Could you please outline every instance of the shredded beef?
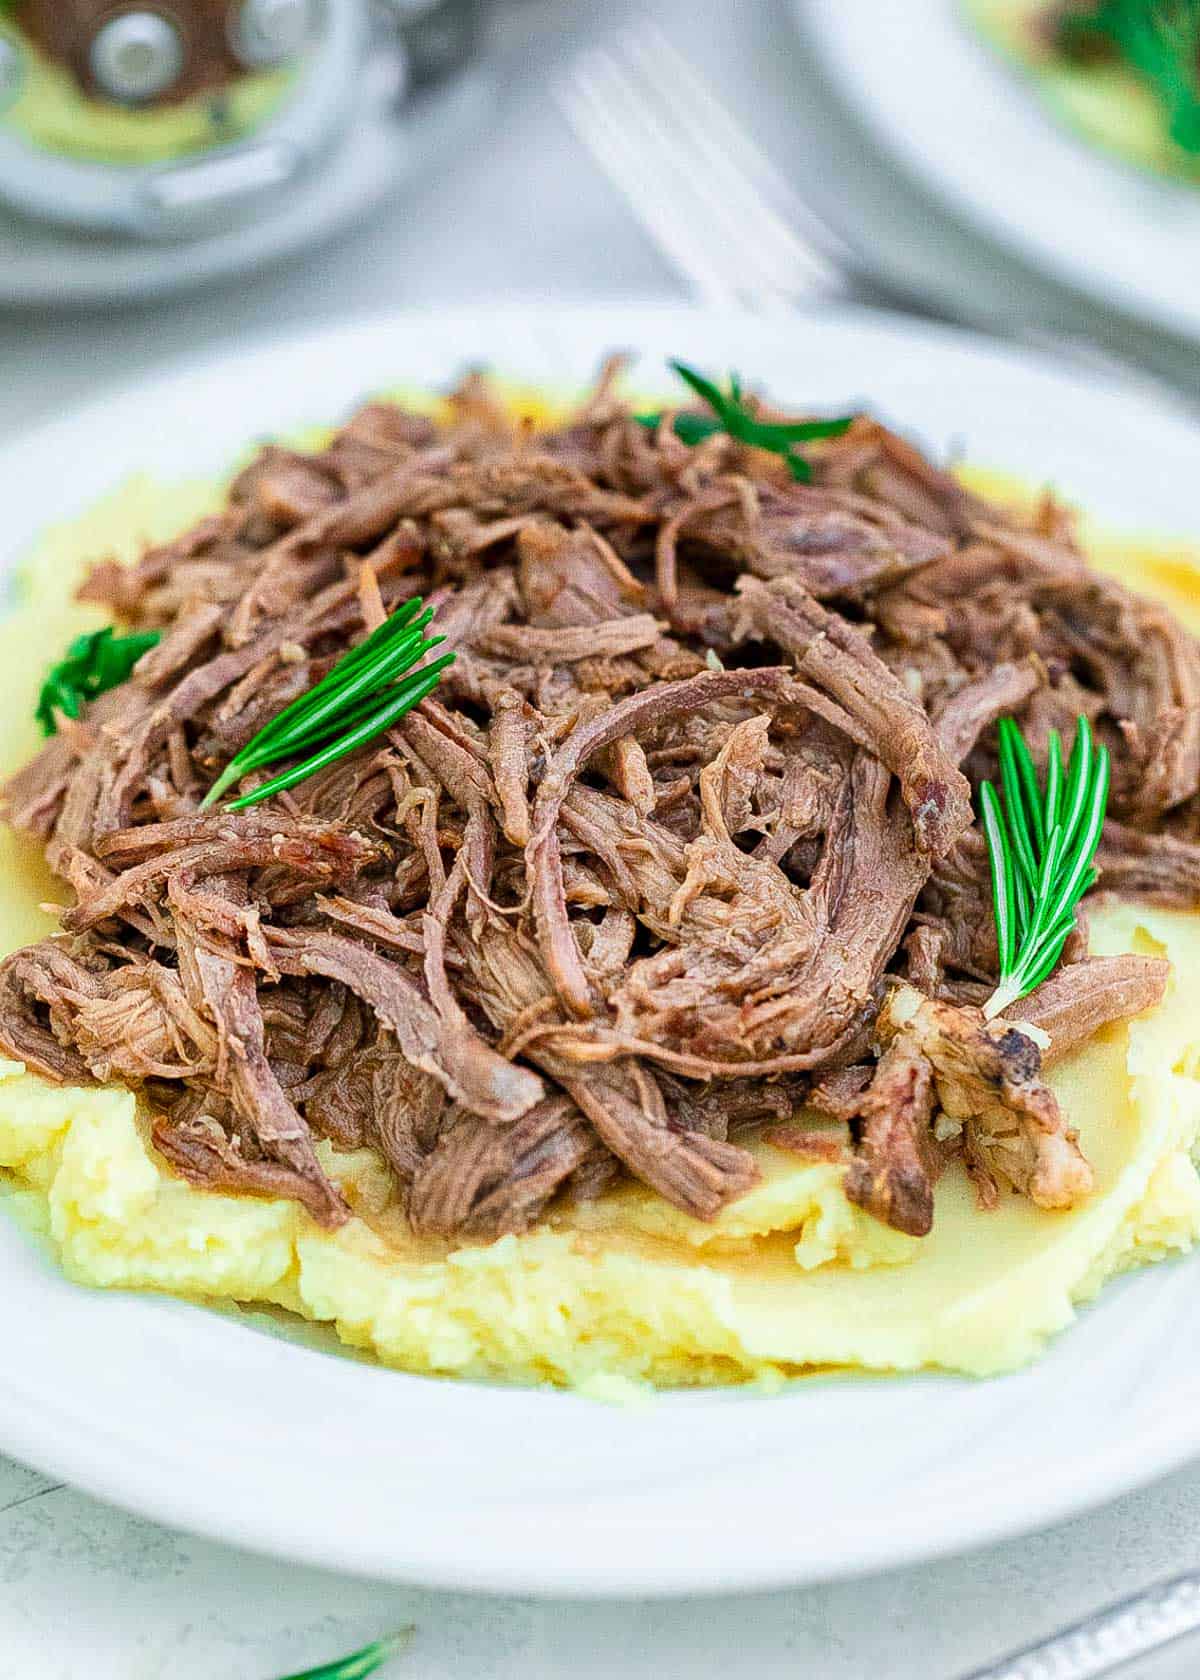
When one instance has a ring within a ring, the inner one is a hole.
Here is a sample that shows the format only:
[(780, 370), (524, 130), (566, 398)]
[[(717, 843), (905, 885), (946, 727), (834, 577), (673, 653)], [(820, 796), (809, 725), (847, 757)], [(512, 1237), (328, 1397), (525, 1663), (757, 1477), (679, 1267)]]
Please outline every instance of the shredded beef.
[(1011, 1011), (1021, 1026), (1028, 1024), (1047, 1036), (1049, 1042), (1042, 1051), (1042, 1065), (1049, 1066), (1070, 1054), (1105, 1025), (1138, 1016), (1157, 1006), (1164, 999), (1170, 976), (1170, 964), (1164, 959), (1130, 954), (1106, 958), (1089, 958), (1063, 965)]
[[(158, 1150), (177, 1174), (216, 1191), (294, 1198), (328, 1226), (349, 1213), (313, 1142), (378, 1151), (413, 1230), (454, 1239), (490, 1240), (632, 1175), (697, 1218), (712, 1218), (757, 1180), (748, 1136), (846, 1167), (846, 1193), (875, 1216), (917, 1236), (931, 1229), (937, 1174), (957, 1150), (986, 1202), (1007, 1186), (1050, 1208), (1087, 1193), (1092, 1175), (1040, 1072), (1107, 1025), (1155, 1007), (1168, 985), (1167, 964), (1143, 957), (1088, 959), (1082, 917), (1057, 972), (997, 1024), (980, 1013), (998, 964), (985, 850), (972, 820), (972, 788), (995, 771), (995, 720), (1016, 716), (1037, 754), (1083, 712), (1113, 753), (1113, 810), (1099, 855), (1101, 889), (1182, 907), (1200, 904), (1200, 650), (1169, 614), (1088, 568), (1064, 513), (1048, 502), (1027, 520), (975, 499), (904, 440), (867, 417), (811, 449), (814, 483), (795, 484), (784, 462), (721, 433), (688, 447), (668, 421), (647, 428), (616, 393), (614, 361), (586, 406), (565, 425), (530, 438), (477, 375), (453, 395), (444, 425), (385, 402), (367, 405), (317, 453), (268, 446), (234, 482), (226, 508), (128, 566), (99, 563), (81, 592), (127, 626), (163, 632), (128, 680), (71, 720), (3, 790), (3, 810), (74, 896), (59, 933), (0, 965), (0, 1049), (60, 1083), (119, 1080), (137, 1091)], [(434, 694), (397, 726), (284, 794), (238, 814), (202, 808), (204, 793), (243, 744), (408, 597), (423, 594), (456, 661)]]
[(593, 1157), (606, 1154), (588, 1123), (567, 1097), (559, 1095), (540, 1102), (512, 1126), (500, 1129), (465, 1113), (443, 1131), (436, 1145), (418, 1167), (407, 1209), (415, 1230), (437, 1234), (462, 1234), (482, 1238), (526, 1229), (535, 1222), (557, 1191)]
[(1200, 844), (1182, 839), (1169, 832), (1142, 832), (1111, 820), (1105, 824), (1097, 859), (1101, 889), (1173, 908), (1194, 909), (1200, 906)]
[(900, 1043), (924, 1060), (932, 1075), (938, 1103), (947, 1118), (962, 1127), (965, 1155), (985, 1206), (996, 1202), (1000, 1184), (1022, 1192), (1043, 1208), (1069, 1208), (1092, 1188), (1092, 1172), (1078, 1148), (1077, 1135), (1064, 1120), (1054, 1095), (1041, 1079), (1041, 1053), (1031, 1037), (1002, 1021), (987, 1024), (981, 1011), (927, 998), (902, 986), (891, 993), (877, 1023), (881, 1041), (890, 1048)]
[(861, 1121), (861, 1148), (846, 1175), (846, 1195), (891, 1226), (915, 1236), (926, 1236), (933, 1227), (934, 1142), (930, 1124), (935, 1110), (934, 1068), (916, 1039), (900, 1031), (887, 1046), (875, 1074), (859, 1101), (857, 1114)]
[(926, 712), (891, 671), (876, 656), (866, 638), (843, 619), (823, 607), (793, 579), (781, 579), (767, 586), (747, 577), (740, 583), (744, 622), (759, 638), (774, 641), (794, 658), (799, 673), (843, 707), (876, 757), (898, 778), (911, 812), (918, 846), (936, 855), (942, 855), (971, 823), (969, 786), (940, 744)]

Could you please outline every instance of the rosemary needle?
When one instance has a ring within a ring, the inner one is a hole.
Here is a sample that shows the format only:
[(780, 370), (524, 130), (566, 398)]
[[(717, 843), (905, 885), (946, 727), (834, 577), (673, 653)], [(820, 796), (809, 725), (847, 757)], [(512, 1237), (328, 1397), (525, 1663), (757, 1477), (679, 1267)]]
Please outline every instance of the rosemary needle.
[(450, 654), (426, 668), (402, 685), (388, 691), (389, 698), (372, 708), (356, 725), (300, 764), (276, 776), (246, 795), (230, 802), (227, 808), (232, 811), (244, 809), (304, 780), (378, 736), (418, 704), (437, 686), (443, 669), (453, 662), (454, 655)]
[(1063, 764), (1061, 739), (1050, 732), (1044, 789), (1020, 729), (1011, 718), (998, 724), (998, 749), (1003, 797), (989, 781), (980, 788), (981, 823), (988, 848), (1001, 980), (983, 1012), (993, 1018), (1040, 984), (1055, 968), (1074, 923), (1078, 902), (1095, 882), (1094, 860), (1103, 827), (1110, 782), (1110, 760), (1106, 747), (1097, 747), (1087, 718), (1080, 716), (1069, 766)]
[[(678, 359), (668, 363), (674, 372), (712, 411), (711, 416), (683, 413), (677, 415), (672, 426), (677, 437), (693, 446), (722, 431), (741, 442), (782, 456), (796, 481), (810, 482), (813, 469), (798, 447), (803, 442), (843, 435), (853, 422), (853, 417), (791, 422), (767, 422), (760, 419), (746, 400), (737, 374), (731, 375), (728, 391), (722, 391), (715, 382)], [(642, 424), (653, 427), (661, 423), (662, 414), (639, 415)]]
[(313, 688), (286, 707), (239, 751), (210, 788), (202, 804), (208, 808), (247, 775), (294, 758), (300, 761), (229, 803), (228, 810), (241, 810), (304, 780), (375, 738), (431, 693), (455, 656), (452, 652), (425, 664), (427, 656), (446, 639), (424, 634), (435, 614), (418, 596), (403, 604), (360, 644), (347, 652)]
[(411, 1628), (375, 1642), (348, 1656), (289, 1677), (288, 1680), (365, 1680), (407, 1644), (412, 1634)]

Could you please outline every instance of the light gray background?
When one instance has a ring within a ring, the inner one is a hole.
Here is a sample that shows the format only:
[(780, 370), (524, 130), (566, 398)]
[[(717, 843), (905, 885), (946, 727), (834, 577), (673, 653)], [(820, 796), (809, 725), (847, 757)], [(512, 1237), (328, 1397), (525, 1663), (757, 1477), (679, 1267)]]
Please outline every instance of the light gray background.
[[(666, 1605), (570, 1606), (408, 1592), (255, 1559), (135, 1520), (0, 1458), (0, 1680), (268, 1680), (341, 1653), (389, 1629), (414, 1624), (412, 1645), (387, 1673), (430, 1680), (649, 1680), (650, 1676), (946, 1680), (1157, 1578), (1200, 1565), (1200, 1468), (1058, 1530), (961, 1559), (856, 1583), (761, 1598)], [(572, 139), (548, 96), (554, 70), (576, 43), (628, 9), (602, 0), (527, 0), (503, 8), (495, 51), (506, 82), (498, 128), (351, 238), (273, 273), (128, 314), (0, 316), (0, 502), (3, 506), (3, 436), (194, 347), (418, 303), (520, 293), (566, 296), (677, 294), (679, 284)], [(650, 4), (804, 188), (816, 181), (846, 229), (871, 238), (888, 263), (962, 307), (1021, 332), (1036, 320), (1057, 330), (1103, 332), (1119, 351), (1148, 358), (1184, 390), (1200, 391), (1200, 358), (1194, 350), (1105, 322), (1090, 309), (958, 234), (919, 193), (892, 179), (813, 79), (778, 0), (650, 0)], [(1132, 1680), (1178, 1680), (1197, 1674), (1200, 1654), (1192, 1647), (1129, 1670)], [(1030, 1429), (1070, 1429), (1070, 1418), (1030, 1418)], [(797, 1523), (820, 1522), (819, 1513), (797, 1510)]]

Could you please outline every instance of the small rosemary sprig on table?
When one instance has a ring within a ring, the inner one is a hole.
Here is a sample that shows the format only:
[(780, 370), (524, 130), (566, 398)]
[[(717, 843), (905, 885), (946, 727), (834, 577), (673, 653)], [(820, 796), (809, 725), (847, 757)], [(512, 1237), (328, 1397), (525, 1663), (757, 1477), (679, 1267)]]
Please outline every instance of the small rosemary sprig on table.
[(1093, 864), (1103, 825), (1111, 775), (1108, 749), (1096, 745), (1087, 718), (1080, 716), (1069, 766), (1064, 763), (1061, 739), (1056, 731), (1050, 731), (1044, 787), (1016, 722), (1004, 718), (997, 727), (1003, 801), (990, 781), (979, 788), (982, 823), (989, 853), (1000, 962), (1000, 982), (983, 1011), (991, 1019), (1038, 986), (1054, 970), (1074, 923), (1077, 904), (1096, 880)]
[[(668, 363), (675, 373), (711, 409), (711, 416), (688, 413), (677, 414), (673, 426), (676, 436), (691, 447), (722, 431), (737, 440), (783, 457), (796, 481), (811, 482), (812, 468), (798, 446), (803, 442), (843, 435), (853, 422), (853, 416), (834, 419), (775, 423), (762, 421), (748, 405), (738, 376), (731, 373), (728, 391), (723, 391), (712, 380), (677, 359)], [(654, 428), (662, 422), (661, 413), (637, 416), (642, 424)]]
[(365, 1680), (408, 1643), (413, 1630), (409, 1628), (397, 1634), (375, 1642), (349, 1656), (287, 1678), (287, 1680)]
[(342, 657), (319, 683), (283, 710), (234, 757), (208, 791), (202, 806), (210, 807), (247, 774), (292, 759), (301, 760), (228, 805), (228, 810), (242, 810), (302, 781), (378, 736), (430, 694), (456, 655), (449, 653), (427, 664), (418, 663), (446, 638), (427, 638), (424, 633), (435, 613), (417, 596), (400, 607), (363, 642)]
[(1087, 9), (1067, 9), (1058, 25), (1058, 38), (1064, 50), (1074, 53), (1098, 43), (1116, 51), (1152, 92), (1164, 110), (1171, 138), (1183, 151), (1200, 155), (1200, 0), (1097, 0)]
[(35, 715), (47, 736), (57, 733), (56, 712), (72, 719), (78, 719), (86, 702), (126, 681), (138, 660), (160, 640), (160, 632), (151, 631), (118, 636), (110, 625), (82, 635), (71, 642), (63, 659), (51, 667), (42, 684)]

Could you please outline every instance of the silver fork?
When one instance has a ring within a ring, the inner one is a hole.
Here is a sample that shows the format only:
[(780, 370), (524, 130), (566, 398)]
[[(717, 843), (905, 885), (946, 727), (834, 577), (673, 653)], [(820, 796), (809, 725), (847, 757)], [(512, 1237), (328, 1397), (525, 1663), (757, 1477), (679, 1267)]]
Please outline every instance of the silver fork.
[[(803, 305), (856, 298), (930, 311), (928, 307), (868, 276), (854, 250), (805, 203), (658, 26), (647, 20), (582, 53), (556, 91), (556, 99), (579, 137), (698, 302), (720, 307), (740, 307), (758, 314), (783, 314)], [(975, 1674), (968, 1680), (1101, 1680), (1136, 1657), (1147, 1655), (1200, 1628), (1199, 1573), (1164, 1583)], [(1056, 339), (1041, 342), (1074, 363), (1150, 386), (1158, 397), (1176, 395), (1097, 347)]]
[[(900, 286), (871, 273), (856, 250), (801, 196), (732, 115), (686, 57), (653, 20), (643, 17), (604, 41), (583, 50), (554, 91), (558, 104), (581, 141), (698, 302), (715, 307), (739, 307), (760, 315), (778, 315), (824, 302), (865, 302), (984, 329), (994, 324), (949, 314)], [(1147, 372), (1088, 339), (1028, 330), (1019, 339), (1080, 369), (1118, 379), (1173, 407), (1188, 406), (1183, 397)]]
[(717, 307), (736, 306), (768, 314), (825, 298), (844, 297), (859, 266), (851, 248), (802, 204), (774, 165), (738, 125), (658, 25), (647, 19), (614, 36), (609, 43), (584, 49), (555, 93), (561, 108), (578, 135), (698, 301)]

